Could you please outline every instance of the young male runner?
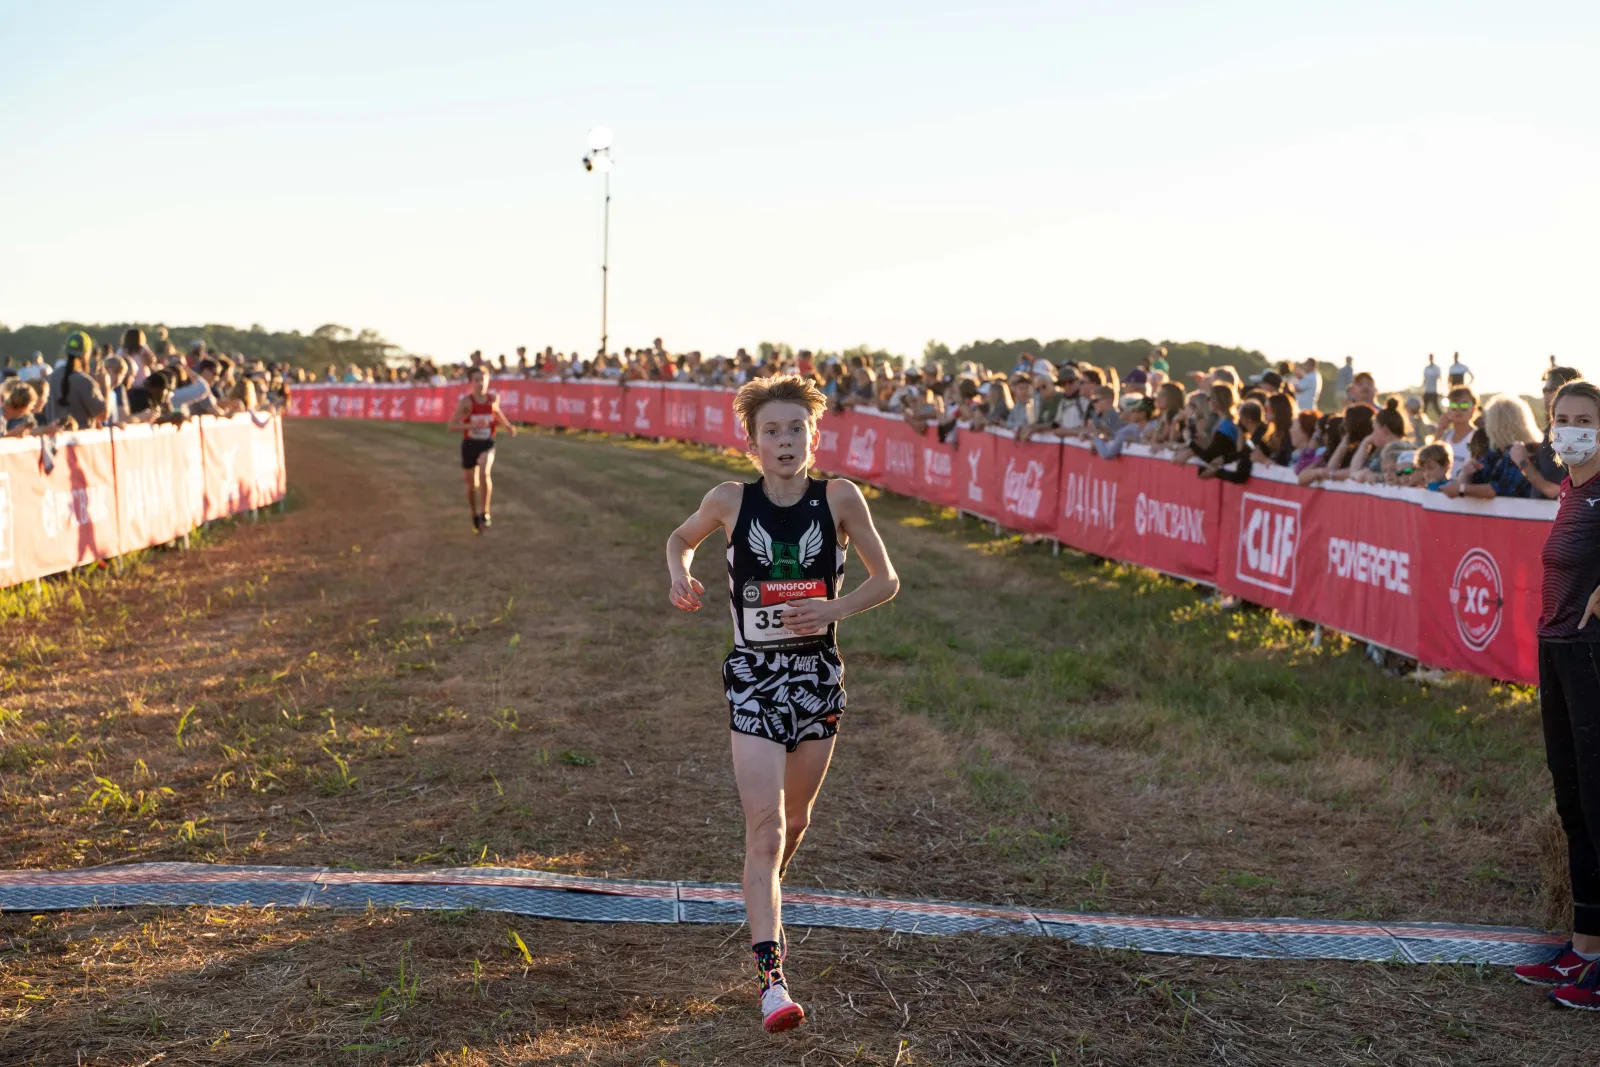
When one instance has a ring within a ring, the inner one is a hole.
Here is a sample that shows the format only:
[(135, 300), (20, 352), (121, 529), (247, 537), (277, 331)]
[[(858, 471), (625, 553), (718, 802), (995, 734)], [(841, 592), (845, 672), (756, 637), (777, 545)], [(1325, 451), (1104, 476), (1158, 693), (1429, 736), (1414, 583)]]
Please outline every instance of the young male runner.
[(472, 512), (475, 531), (480, 533), (491, 525), (490, 504), (492, 489), (491, 472), (497, 427), (504, 426), (514, 437), (517, 431), (501, 410), (498, 394), (489, 392), (490, 371), (487, 363), (473, 367), (470, 377), (472, 390), (461, 397), (448, 426), (449, 431), (462, 431), (461, 458), (465, 478), (467, 499)]
[[(733, 410), (748, 432), (751, 454), (762, 474), (754, 483), (723, 482), (706, 494), (698, 510), (669, 536), (667, 551), (671, 603), (683, 610), (699, 610), (704, 586), (689, 574), (695, 548), (719, 527), (726, 532), (734, 644), (721, 671), (729, 707), (734, 774), (746, 821), (743, 891), (760, 982), (763, 1025), (768, 1032), (787, 1030), (803, 1022), (804, 1010), (791, 999), (781, 967), (786, 946), (782, 935), (780, 880), (801, 840), (830, 761), (845, 694), (841, 684), (843, 667), (835, 641), (837, 621), (889, 601), (900, 584), (859, 489), (849, 481), (814, 479), (809, 473), (826, 398), (808, 379), (787, 375), (750, 380), (737, 393)], [(869, 578), (847, 595), (841, 595), (846, 547), (855, 542)]]

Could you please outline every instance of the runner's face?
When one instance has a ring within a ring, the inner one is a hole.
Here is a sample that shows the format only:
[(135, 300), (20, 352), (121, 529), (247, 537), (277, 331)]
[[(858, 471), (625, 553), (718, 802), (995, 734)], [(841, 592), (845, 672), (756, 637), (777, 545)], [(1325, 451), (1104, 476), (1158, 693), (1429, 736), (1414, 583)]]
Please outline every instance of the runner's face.
[(489, 375), (485, 373), (475, 373), (472, 378), (474, 392), (481, 397), (487, 393), (489, 379)]
[(794, 477), (805, 471), (809, 465), (814, 445), (815, 429), (808, 409), (800, 404), (783, 401), (771, 401), (761, 407), (756, 417), (756, 446), (760, 466), (764, 474), (776, 477)]

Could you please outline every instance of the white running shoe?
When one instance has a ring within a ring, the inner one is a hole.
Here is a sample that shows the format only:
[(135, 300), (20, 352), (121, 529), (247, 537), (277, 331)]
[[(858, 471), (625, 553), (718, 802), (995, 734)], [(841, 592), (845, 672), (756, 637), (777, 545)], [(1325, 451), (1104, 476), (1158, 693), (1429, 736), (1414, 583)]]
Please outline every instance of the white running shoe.
[(780, 983), (769, 987), (761, 996), (761, 1006), (763, 1014), (763, 1027), (769, 1033), (779, 1033), (796, 1027), (804, 1021), (805, 1015), (803, 1008), (792, 999), (785, 985)]

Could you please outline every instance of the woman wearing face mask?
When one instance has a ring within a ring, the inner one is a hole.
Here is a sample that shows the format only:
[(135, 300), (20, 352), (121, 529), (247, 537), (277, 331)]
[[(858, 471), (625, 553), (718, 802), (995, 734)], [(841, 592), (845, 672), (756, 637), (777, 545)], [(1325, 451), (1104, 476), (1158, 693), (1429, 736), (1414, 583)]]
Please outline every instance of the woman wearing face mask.
[(1514, 967), (1515, 976), (1527, 983), (1551, 987), (1548, 997), (1559, 1006), (1600, 1011), (1600, 821), (1600, 506), (1600, 460), (1595, 439), (1600, 428), (1600, 389), (1585, 381), (1573, 381), (1561, 387), (1553, 403), (1551, 444), (1568, 472), (1560, 488), (1559, 507), (1542, 552), (1543, 586), (1539, 632), (1540, 695), (1548, 764), (1552, 775), (1557, 810), (1567, 837), (1574, 919), (1572, 939), (1548, 961)]

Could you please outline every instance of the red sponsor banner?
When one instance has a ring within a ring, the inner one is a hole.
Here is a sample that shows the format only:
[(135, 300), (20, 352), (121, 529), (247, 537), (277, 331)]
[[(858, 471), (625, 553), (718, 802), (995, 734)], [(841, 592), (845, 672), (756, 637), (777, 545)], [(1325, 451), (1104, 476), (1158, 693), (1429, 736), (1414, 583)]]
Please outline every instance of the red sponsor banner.
[(1308, 493), (1302, 512), (1304, 523), (1293, 613), (1390, 649), (1412, 652), (1417, 648), (1421, 585), (1419, 526), (1423, 513), (1415, 499), (1426, 491), (1353, 486), (1347, 491), (1338, 483), (1337, 487)]
[(1428, 664), (1532, 684), (1538, 683), (1536, 634), (1541, 602), (1542, 565), (1541, 551), (1551, 523), (1542, 517), (1554, 508), (1545, 502), (1502, 499), (1453, 501), (1430, 493), (1419, 522), (1422, 601), (1419, 605), (1418, 658)]
[(1306, 603), (1301, 579), (1310, 554), (1304, 551), (1308, 507), (1319, 490), (1303, 488), (1294, 483), (1254, 477), (1242, 486), (1223, 483), (1218, 566), (1218, 587), (1253, 602), (1287, 612)]
[(1052, 529), (1055, 537), (1064, 544), (1097, 555), (1114, 557), (1118, 543), (1119, 507), (1121, 524), (1125, 524), (1132, 518), (1122, 477), (1123, 467), (1121, 461), (1102, 460), (1092, 448), (1078, 442), (1068, 441), (1060, 447), (1060, 482)]
[(554, 407), (554, 421), (552, 425), (569, 428), (587, 428), (589, 424), (589, 387), (581, 383), (558, 381), (553, 383), (552, 392)]
[(715, 389), (703, 389), (698, 391), (700, 396), (700, 440), (709, 445), (744, 450), (747, 437), (733, 410), (734, 391)]
[(589, 396), (588, 428), (609, 433), (626, 433), (626, 414), (623, 407), (624, 399), (623, 388), (618, 384), (609, 382), (589, 383), (585, 388)]
[(922, 495), (918, 470), (924, 438), (913, 430), (903, 419), (886, 419), (881, 421), (882, 472), (880, 481), (884, 488), (908, 496), (917, 497)]
[(93, 430), (75, 434), (0, 440), (0, 585), (10, 585), (116, 555), (122, 550), (117, 521), (114, 454), (109, 431)]
[(662, 435), (677, 440), (711, 443), (706, 441), (700, 430), (702, 410), (702, 391), (696, 387), (672, 383), (662, 386)]
[(994, 453), (991, 484), (998, 484), (1001, 513), (997, 519), (1005, 526), (1031, 533), (1048, 533), (1053, 529), (1060, 487), (1062, 448), (1054, 438), (1038, 441), (1018, 441), (1004, 430), (987, 434), (992, 438)]
[(829, 411), (819, 420), (814, 463), (818, 470), (835, 474), (844, 474), (845, 449), (849, 439), (850, 429), (857, 417), (851, 411)]
[(226, 418), (204, 418), (199, 421), (203, 474), (202, 518), (207, 521), (265, 506), (282, 498), (286, 484), (278, 435), (278, 420), (266, 415), (245, 413)]
[(913, 495), (936, 505), (947, 507), (958, 507), (958, 487), (956, 479), (957, 451), (955, 445), (939, 442), (936, 428), (929, 427), (918, 443), (916, 485)]
[(1164, 453), (1152, 453), (1133, 445), (1116, 459), (1103, 462), (1114, 465), (1120, 486), (1118, 498), (1129, 510), (1114, 525), (1112, 541), (1116, 557), (1172, 575), (1209, 583), (1215, 581), (1220, 538), (1221, 482), (1215, 479), (1200, 479), (1195, 465), (1177, 465)]
[(956, 508), (996, 521), (1000, 513), (1000, 486), (994, 476), (996, 438), (989, 433), (963, 428), (958, 431), (956, 474)]
[(137, 425), (112, 431), (118, 518), (122, 545), (131, 548), (163, 544), (182, 536), (203, 522), (205, 489), (199, 420), (193, 420), (183, 425)]
[(884, 441), (896, 420), (891, 416), (881, 415), (875, 412), (851, 412), (841, 425), (841, 445), (843, 449), (843, 472), (850, 478), (872, 484), (881, 484), (884, 470)]
[(665, 435), (664, 384), (652, 382), (628, 382), (621, 387), (623, 420), (623, 432), (643, 437), (659, 437)]

